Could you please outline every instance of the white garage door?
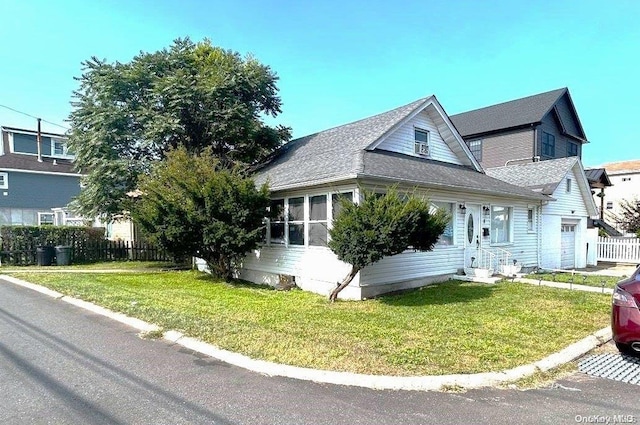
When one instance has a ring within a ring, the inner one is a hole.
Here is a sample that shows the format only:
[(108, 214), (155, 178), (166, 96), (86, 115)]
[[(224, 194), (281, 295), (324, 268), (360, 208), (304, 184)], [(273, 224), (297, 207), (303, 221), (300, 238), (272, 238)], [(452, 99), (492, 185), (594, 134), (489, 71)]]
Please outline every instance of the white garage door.
[(566, 269), (575, 267), (575, 244), (576, 224), (561, 224), (561, 268)]

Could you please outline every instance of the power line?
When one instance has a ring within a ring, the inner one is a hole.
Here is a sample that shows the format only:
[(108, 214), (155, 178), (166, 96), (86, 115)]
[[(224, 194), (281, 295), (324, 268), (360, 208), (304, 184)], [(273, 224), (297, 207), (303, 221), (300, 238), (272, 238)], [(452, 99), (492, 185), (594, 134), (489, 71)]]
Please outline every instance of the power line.
[(17, 113), (30, 117), (34, 119), (41, 119), (41, 121), (64, 129), (69, 131), (69, 128), (59, 124), (37, 117), (22, 111), (20, 111), (8, 106), (0, 104), (0, 107), (2, 107)]

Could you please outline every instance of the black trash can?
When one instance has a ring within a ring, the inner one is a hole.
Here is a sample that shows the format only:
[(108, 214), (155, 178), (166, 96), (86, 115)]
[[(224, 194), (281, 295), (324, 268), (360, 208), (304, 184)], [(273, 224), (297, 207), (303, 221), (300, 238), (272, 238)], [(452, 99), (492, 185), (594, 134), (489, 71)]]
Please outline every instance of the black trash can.
[(55, 246), (56, 264), (59, 266), (65, 266), (70, 264), (71, 260), (71, 252), (72, 246)]
[(51, 266), (52, 264), (55, 253), (54, 246), (39, 246), (36, 250), (36, 258), (38, 266)]

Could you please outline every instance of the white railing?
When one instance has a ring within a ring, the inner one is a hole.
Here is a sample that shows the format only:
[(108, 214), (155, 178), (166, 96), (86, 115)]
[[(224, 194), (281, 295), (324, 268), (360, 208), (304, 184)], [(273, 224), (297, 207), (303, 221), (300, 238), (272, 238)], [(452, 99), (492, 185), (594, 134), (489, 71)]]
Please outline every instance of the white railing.
[(598, 237), (597, 250), (597, 260), (600, 261), (616, 262), (631, 263), (640, 263), (640, 239), (636, 238), (620, 238)]
[(493, 272), (495, 269), (496, 259), (496, 255), (490, 251), (482, 248), (478, 248), (476, 256), (472, 262), (472, 267), (480, 268), (490, 270)]

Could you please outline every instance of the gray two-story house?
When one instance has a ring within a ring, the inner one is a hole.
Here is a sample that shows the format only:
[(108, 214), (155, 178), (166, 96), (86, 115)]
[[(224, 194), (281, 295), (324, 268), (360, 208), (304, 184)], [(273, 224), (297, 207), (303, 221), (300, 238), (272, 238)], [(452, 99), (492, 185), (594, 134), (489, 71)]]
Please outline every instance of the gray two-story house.
[(80, 192), (80, 175), (73, 170), (73, 155), (68, 151), (65, 135), (51, 133), (40, 133), (39, 141), (37, 131), (1, 126), (0, 161), (0, 225), (24, 225), (67, 224), (69, 215), (65, 208), (72, 198)]
[(499, 167), (515, 163), (521, 163), (575, 156), (581, 158), (583, 145), (588, 142), (567, 87), (551, 91), (466, 112), (451, 116), (451, 120), (476, 158), (484, 168)]

